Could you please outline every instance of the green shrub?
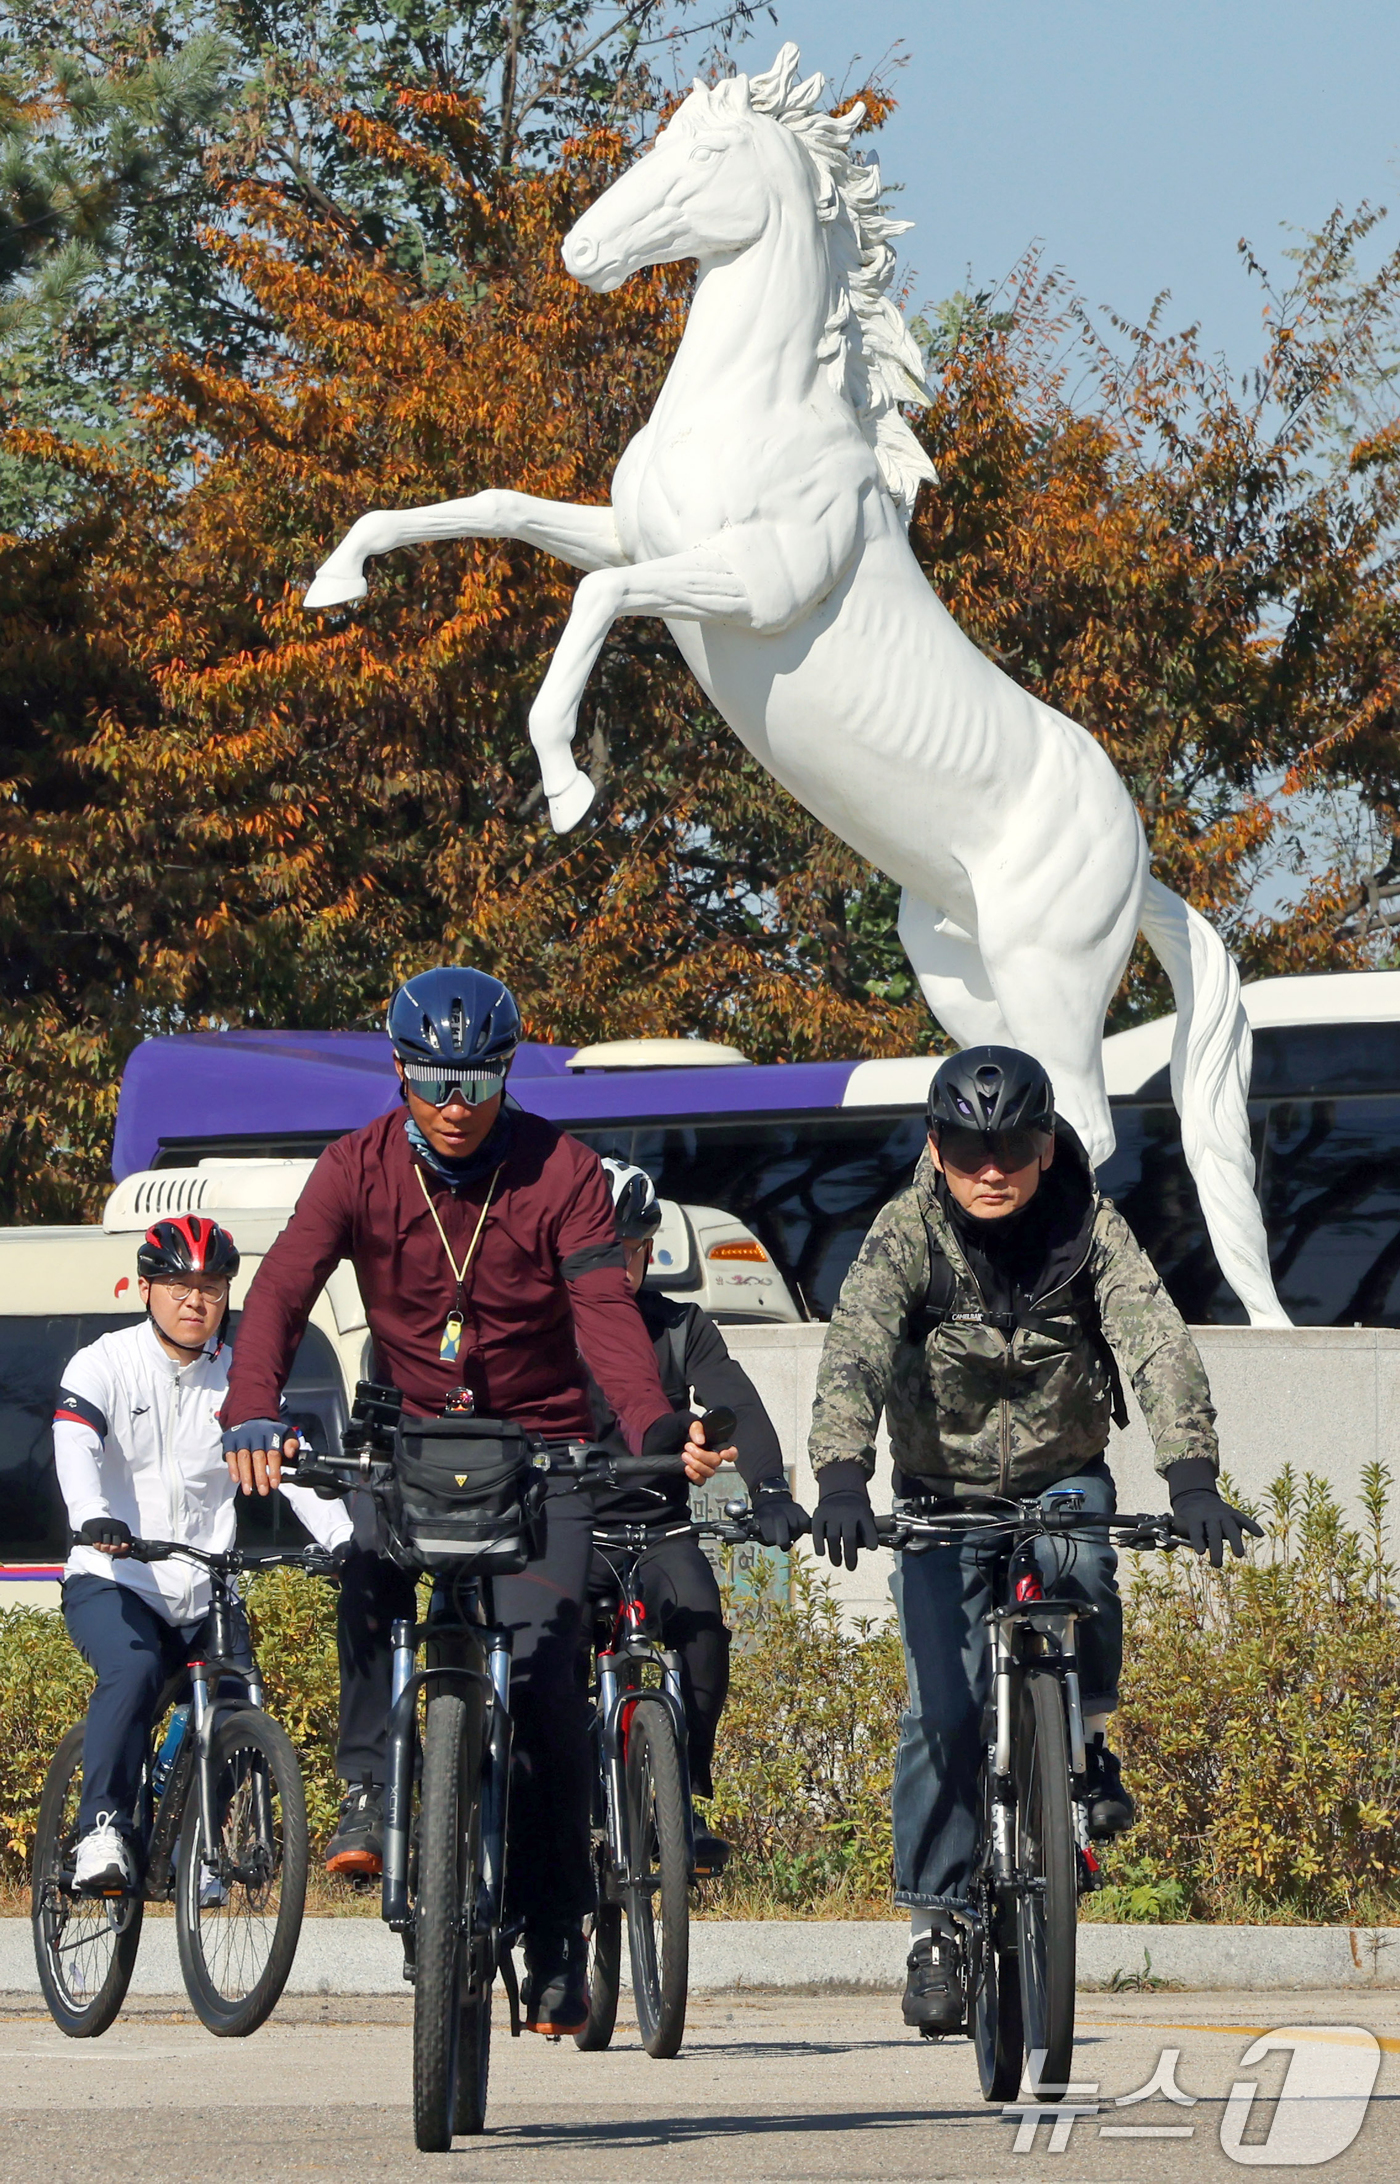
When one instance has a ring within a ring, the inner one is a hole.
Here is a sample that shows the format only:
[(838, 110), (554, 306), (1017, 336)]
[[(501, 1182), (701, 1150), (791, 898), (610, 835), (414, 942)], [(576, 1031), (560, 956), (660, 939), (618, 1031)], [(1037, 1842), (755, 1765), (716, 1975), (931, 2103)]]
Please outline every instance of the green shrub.
[[(1122, 1709), (1114, 1731), (1142, 1817), (1105, 1861), (1109, 1886), (1087, 1907), (1092, 1915), (1151, 1922), (1172, 1918), (1400, 1921), (1400, 1609), (1384, 1543), (1389, 1474), (1375, 1466), (1366, 1477), (1366, 1516), (1360, 1528), (1347, 1525), (1324, 1481), (1281, 1471), (1267, 1498), (1268, 1538), (1247, 1560), (1215, 1573), (1189, 1553), (1145, 1558), (1125, 1570), (1126, 1654)], [(736, 1849), (730, 1872), (710, 1893), (712, 1907), (732, 1915), (878, 1915), (891, 1907), (890, 1787), (905, 1677), (892, 1624), (845, 1629), (828, 1584), (800, 1564), (793, 1605), (736, 1599), (732, 1687), (717, 1750), (712, 1822)], [(45, 1769), (64, 1730), (82, 1714), (92, 1679), (54, 1614), (18, 1608), (0, 1615), (0, 1881), (24, 1878)], [(335, 1595), (329, 1586), (283, 1570), (254, 1581), (248, 1600), (270, 1706), (303, 1755), (313, 1836), (322, 1841), (333, 1823), (336, 1706)]]
[(749, 1597), (728, 1603), (735, 1634), (729, 1702), (722, 1720), (715, 1762), (716, 1795), (709, 1809), (711, 1823), (734, 1847), (733, 1870), (716, 1893), (717, 1904), (732, 1911), (870, 1911), (888, 1903), (892, 1852), (890, 1794), (898, 1717), (906, 1698), (902, 1654), (892, 1624), (845, 1629), (829, 1587), (800, 1562), (796, 1567), (797, 1600), (790, 1607)]
[(1127, 1591), (1127, 1667), (1117, 1731), (1141, 1819), (1108, 1864), (1109, 1877), (1178, 1884), (1183, 1915), (1207, 1918), (1394, 1921), (1400, 1914), (1400, 1613), (1384, 1544), (1390, 1475), (1373, 1465), (1365, 1477), (1365, 1518), (1360, 1529), (1347, 1525), (1325, 1481), (1282, 1470), (1264, 1505), (1267, 1539), (1249, 1558), (1215, 1573), (1191, 1554), (1144, 1558)]
[(46, 1610), (18, 1607), (0, 1611), (0, 1879), (11, 1885), (26, 1880), (44, 1778), (57, 1745), (69, 1728), (83, 1717), (94, 1678), (68, 1637), (61, 1616)]

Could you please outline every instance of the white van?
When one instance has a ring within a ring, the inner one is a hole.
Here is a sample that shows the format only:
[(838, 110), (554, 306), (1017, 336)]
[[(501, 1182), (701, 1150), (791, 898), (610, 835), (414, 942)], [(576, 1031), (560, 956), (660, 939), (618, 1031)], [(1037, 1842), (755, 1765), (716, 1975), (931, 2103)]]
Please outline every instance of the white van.
[[(110, 1193), (100, 1226), (0, 1229), (0, 1605), (56, 1601), (59, 1507), (53, 1475), (50, 1428), (54, 1400), (64, 1365), (79, 1347), (141, 1316), (134, 1265), (138, 1241), (154, 1220), (184, 1212), (206, 1212), (233, 1233), (242, 1258), (230, 1301), (238, 1312), (262, 1259), (285, 1224), (314, 1165), (309, 1159), (255, 1160), (208, 1158), (193, 1167), (149, 1170), (129, 1176)], [(663, 1202), (651, 1286), (703, 1306), (725, 1320), (796, 1322), (801, 1316), (771, 1258), (744, 1224), (717, 1208)], [(354, 1271), (344, 1261), (332, 1274), (315, 1304), (285, 1392), (293, 1418), (318, 1450), (338, 1446), (358, 1379), (373, 1377), (370, 1336)], [(239, 1506), (245, 1532), (274, 1539), (298, 1528), (285, 1503), (275, 1498)]]

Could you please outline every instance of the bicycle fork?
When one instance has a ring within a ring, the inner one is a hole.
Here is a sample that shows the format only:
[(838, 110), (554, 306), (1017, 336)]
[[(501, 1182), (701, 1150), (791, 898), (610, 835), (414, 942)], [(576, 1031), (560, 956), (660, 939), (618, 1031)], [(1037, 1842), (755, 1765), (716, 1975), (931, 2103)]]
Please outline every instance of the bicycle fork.
[[(449, 1668), (415, 1672), (417, 1631), (414, 1622), (397, 1618), (391, 1627), (391, 1699), (386, 1760), (381, 1916), (386, 1924), (405, 1938), (406, 1968), (413, 1958), (408, 1882), (418, 1688), (438, 1676), (448, 1680), (457, 1672)], [(502, 1913), (511, 1741), (509, 1701), (511, 1638), (507, 1631), (485, 1630), (480, 1634), (487, 1648), (489, 1694), (486, 1707), (481, 1789), (481, 1893), (474, 1911), (477, 1928), (498, 1929)], [(470, 1916), (474, 1907), (463, 1906), (464, 1914)]]
[[(993, 1873), (998, 1884), (1012, 1884), (1015, 1879), (1014, 1819), (1016, 1796), (1013, 1769), (1016, 1681), (1024, 1665), (1016, 1649), (1016, 1628), (1027, 1626), (1043, 1647), (1053, 1645), (1052, 1660), (1063, 1689), (1071, 1776), (1076, 1783), (1084, 1779), (1086, 1757), (1077, 1650), (1078, 1611), (1072, 1607), (1022, 1608), (992, 1617), (993, 1667), (993, 1738), (990, 1755), (993, 1786), (992, 1831)], [(1076, 1796), (1071, 1803), (1078, 1849), (1088, 1855), (1087, 1815), (1082, 1801)]]

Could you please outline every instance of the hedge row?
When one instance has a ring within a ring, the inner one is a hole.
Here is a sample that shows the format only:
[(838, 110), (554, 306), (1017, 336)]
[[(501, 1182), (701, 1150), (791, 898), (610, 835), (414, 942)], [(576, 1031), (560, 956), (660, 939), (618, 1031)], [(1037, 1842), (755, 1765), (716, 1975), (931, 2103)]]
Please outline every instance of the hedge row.
[[(1384, 1551), (1389, 1474), (1377, 1466), (1366, 1479), (1366, 1514), (1359, 1528), (1348, 1525), (1324, 1482), (1282, 1471), (1266, 1499), (1267, 1542), (1247, 1561), (1215, 1574), (1191, 1556), (1147, 1558), (1126, 1576), (1127, 1658), (1117, 1737), (1142, 1817), (1109, 1861), (1112, 1885), (1094, 1908), (1116, 1917), (1394, 1921), (1400, 1916), (1400, 1624), (1395, 1573)], [(889, 1792), (904, 1680), (898, 1641), (890, 1625), (845, 1628), (827, 1586), (803, 1568), (792, 1606), (737, 1602), (733, 1682), (717, 1755), (713, 1819), (736, 1853), (714, 1907), (742, 1912), (876, 1914), (890, 1904)], [(61, 1733), (81, 1713), (91, 1679), (55, 1615), (17, 1608), (0, 1614), (0, 1876), (13, 1885), (25, 1874), (44, 1770)], [(338, 1795), (332, 1769), (336, 1692), (333, 1595), (325, 1585), (282, 1571), (256, 1580), (248, 1601), (270, 1705), (303, 1754), (313, 1832), (328, 1833)]]

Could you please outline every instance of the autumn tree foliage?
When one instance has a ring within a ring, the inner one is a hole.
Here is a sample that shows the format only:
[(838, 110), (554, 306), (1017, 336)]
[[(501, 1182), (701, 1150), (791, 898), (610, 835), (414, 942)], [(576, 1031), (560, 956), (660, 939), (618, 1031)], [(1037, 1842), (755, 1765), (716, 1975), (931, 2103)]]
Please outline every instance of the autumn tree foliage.
[[(38, 530), (0, 541), (0, 829), (0, 1208), (9, 1219), (70, 1214), (100, 1193), (120, 1068), (133, 1041), (156, 1028), (375, 1024), (394, 981), (435, 958), (467, 958), (513, 983), (534, 1036), (561, 1039), (693, 1030), (731, 1040), (759, 1059), (911, 1051), (934, 1037), (894, 937), (895, 891), (791, 803), (707, 709), (657, 621), (619, 624), (594, 675), (581, 726), (608, 816), (583, 842), (548, 830), (525, 715), (572, 598), (573, 572), (513, 542), (459, 542), (377, 560), (362, 608), (309, 618), (298, 603), (312, 569), (356, 514), (508, 484), (560, 499), (597, 501), (654, 399), (685, 320), (687, 269), (662, 269), (594, 298), (563, 273), (558, 243), (631, 149), (619, 129), (595, 131), (532, 163), (502, 159), (499, 117), (475, 93), (420, 80), (337, 111), (312, 191), (275, 162), (223, 158), (208, 294), (237, 298), (237, 340), (158, 344), (119, 433), (105, 440), (16, 424), (9, 457), (67, 479), (71, 497)], [(1216, 917), (1256, 971), (1347, 960), (1329, 875), (1288, 920), (1250, 920), (1247, 882), (1276, 818), (1263, 786), (1322, 768), (1385, 804), (1393, 670), (1393, 454), (1383, 427), (1338, 463), (1321, 457), (1358, 349), (1336, 307), (1351, 278), (1348, 236), (1339, 232), (1247, 402), (1205, 372), (1192, 346), (1147, 334), (1070, 385), (1065, 311), (1030, 271), (1005, 307), (947, 314), (931, 338), (939, 389), (923, 426), (941, 473), (915, 520), (914, 547), (953, 612), (1005, 668), (1102, 737), (1138, 798), (1161, 872)], [(1123, 1006), (1153, 1005), (1141, 973)]]

